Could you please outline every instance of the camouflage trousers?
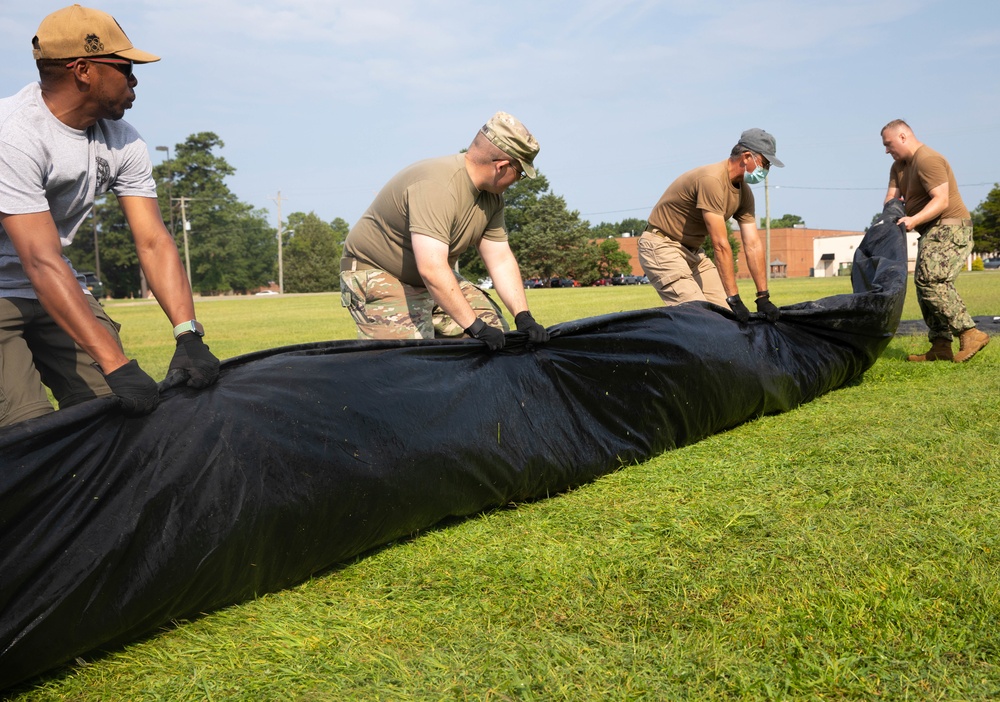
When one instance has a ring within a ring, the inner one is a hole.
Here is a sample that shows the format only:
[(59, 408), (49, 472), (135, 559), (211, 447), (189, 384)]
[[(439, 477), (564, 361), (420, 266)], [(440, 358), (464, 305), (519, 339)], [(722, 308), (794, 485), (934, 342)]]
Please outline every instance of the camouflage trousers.
[[(375, 268), (341, 272), (341, 302), (349, 311), (357, 326), (359, 339), (413, 339), (458, 338), (465, 336), (464, 329), (440, 308), (426, 288), (406, 284), (384, 271)], [(507, 331), (509, 327), (499, 307), (486, 292), (455, 273), (461, 291), (478, 318), (490, 326)]]
[(929, 328), (928, 338), (932, 343), (936, 339), (952, 340), (954, 335), (976, 326), (954, 284), (973, 248), (973, 230), (972, 226), (950, 225), (936, 225), (919, 236), (917, 257), (914, 277), (917, 299), (925, 322)]

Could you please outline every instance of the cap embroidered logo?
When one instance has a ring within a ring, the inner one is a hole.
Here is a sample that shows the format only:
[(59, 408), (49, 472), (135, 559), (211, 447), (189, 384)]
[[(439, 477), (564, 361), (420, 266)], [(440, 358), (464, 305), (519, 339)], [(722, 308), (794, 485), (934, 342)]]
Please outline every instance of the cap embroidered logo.
[(89, 54), (98, 54), (103, 53), (104, 45), (97, 34), (87, 34), (85, 41), (85, 51)]

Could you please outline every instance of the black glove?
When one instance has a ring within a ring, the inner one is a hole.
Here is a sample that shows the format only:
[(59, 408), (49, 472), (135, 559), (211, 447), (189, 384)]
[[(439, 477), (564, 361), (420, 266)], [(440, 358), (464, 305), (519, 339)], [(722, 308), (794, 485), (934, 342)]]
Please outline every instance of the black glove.
[(193, 333), (185, 333), (177, 338), (176, 349), (168, 368), (168, 374), (175, 370), (186, 372), (188, 376), (187, 385), (194, 388), (204, 388), (215, 382), (219, 374), (220, 362), (210, 351), (200, 335)]
[(756, 304), (758, 312), (764, 314), (769, 322), (774, 323), (780, 318), (780, 310), (770, 301), (768, 290), (757, 294), (756, 300)]
[(749, 321), (750, 313), (738, 294), (726, 298), (726, 302), (730, 307), (740, 323), (745, 323)]
[(535, 321), (530, 312), (526, 310), (515, 315), (515, 325), (517, 330), (528, 333), (528, 340), (535, 343), (546, 343), (550, 338), (547, 329)]
[(477, 318), (474, 323), (465, 329), (466, 334), (485, 343), (491, 352), (503, 348), (505, 341), (505, 337), (503, 331), (487, 325), (482, 319)]
[(118, 397), (121, 408), (128, 416), (140, 416), (152, 412), (158, 404), (159, 400), (158, 387), (156, 382), (140, 368), (136, 360), (130, 360), (127, 364), (104, 376), (114, 395)]

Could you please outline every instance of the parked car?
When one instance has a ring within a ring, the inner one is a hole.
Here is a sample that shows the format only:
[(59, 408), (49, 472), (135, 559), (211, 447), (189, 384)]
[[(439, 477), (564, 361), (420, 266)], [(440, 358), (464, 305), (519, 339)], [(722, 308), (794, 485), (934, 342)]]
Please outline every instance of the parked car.
[(1000, 269), (1000, 258), (989, 258), (983, 260), (984, 269)]
[(81, 275), (83, 275), (85, 279), (85, 283), (87, 288), (96, 299), (102, 299), (105, 297), (106, 293), (105, 287), (103, 283), (94, 272), (82, 272)]
[(563, 278), (555, 277), (550, 279), (549, 286), (554, 288), (561, 287), (575, 287), (579, 285), (575, 280), (568, 278)]
[(530, 278), (524, 280), (524, 288), (528, 289), (545, 287), (541, 280), (538, 278)]

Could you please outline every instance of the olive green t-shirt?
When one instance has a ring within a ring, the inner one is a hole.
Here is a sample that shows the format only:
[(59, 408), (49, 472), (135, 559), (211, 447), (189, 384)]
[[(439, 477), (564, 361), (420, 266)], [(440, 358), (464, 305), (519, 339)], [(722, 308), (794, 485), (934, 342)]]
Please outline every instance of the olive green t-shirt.
[(648, 220), (650, 225), (655, 227), (671, 238), (689, 247), (700, 248), (709, 234), (704, 220), (703, 211), (719, 214), (727, 221), (734, 216), (739, 223), (755, 221), (755, 203), (751, 188), (743, 181), (736, 187), (729, 178), (727, 158), (725, 161), (696, 168), (681, 175), (669, 186), (653, 209)]
[(493, 241), (507, 241), (504, 217), (504, 201), (502, 195), (477, 190), (468, 174), (463, 153), (418, 162), (400, 171), (384, 186), (370, 206), (350, 231), (345, 241), (344, 255), (385, 271), (407, 284), (421, 286), (425, 284), (417, 270), (410, 234), (426, 235), (449, 245), (449, 263), (454, 266), (459, 256), (471, 246), (477, 246), (483, 238)]
[(921, 145), (908, 161), (894, 161), (890, 170), (889, 189), (898, 188), (904, 200), (905, 214), (911, 216), (921, 211), (931, 199), (930, 192), (933, 188), (947, 182), (949, 193), (949, 206), (938, 217), (942, 219), (954, 218), (959, 219), (969, 219), (970, 215), (959, 192), (954, 174), (948, 162), (942, 155), (925, 145)]

